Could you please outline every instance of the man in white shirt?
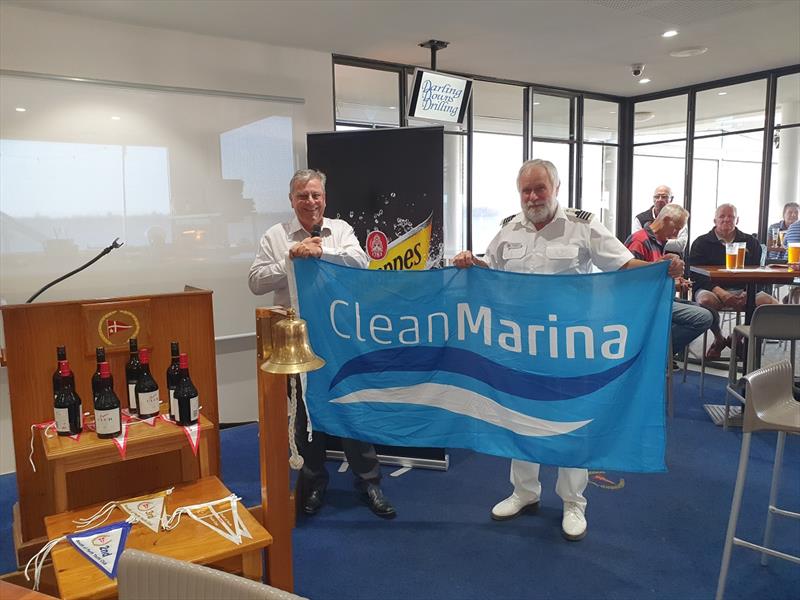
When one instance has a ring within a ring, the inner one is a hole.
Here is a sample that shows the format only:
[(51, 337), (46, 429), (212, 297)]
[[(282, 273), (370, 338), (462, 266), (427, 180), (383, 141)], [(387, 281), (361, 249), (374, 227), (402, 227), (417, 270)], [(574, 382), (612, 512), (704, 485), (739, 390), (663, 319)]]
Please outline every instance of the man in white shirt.
[[(646, 210), (636, 215), (633, 220), (631, 234), (635, 233), (654, 221), (664, 206), (673, 201), (673, 194), (671, 188), (665, 185), (659, 185), (655, 190), (653, 194), (653, 205)], [(664, 248), (664, 252), (676, 254), (684, 258), (688, 240), (688, 222), (678, 233), (675, 238), (668, 240)]]
[[(630, 251), (589, 212), (561, 207), (557, 201), (560, 182), (556, 168), (550, 161), (536, 159), (525, 162), (519, 170), (517, 182), (522, 212), (507, 221), (489, 245), (484, 262), (467, 250), (457, 254), (452, 261), (456, 267), (467, 268), (474, 265), (508, 271), (549, 274), (590, 273), (594, 265), (605, 272), (650, 264), (634, 258)], [(588, 482), (588, 470), (583, 468), (559, 467), (556, 491), (563, 501), (562, 534), (569, 541), (578, 541), (585, 536), (587, 529), (585, 511), (587, 502), (583, 494)], [(491, 515), (494, 520), (507, 520), (526, 512), (535, 512), (539, 507), (541, 492), (539, 477), (539, 464), (515, 459), (511, 463), (510, 479), (515, 489), (510, 496), (493, 507)], [(669, 275), (674, 278), (683, 274), (684, 262), (674, 255), (669, 255), (670, 264)]]
[[(365, 268), (369, 261), (350, 225), (343, 220), (323, 218), (326, 205), (325, 190), (326, 175), (318, 171), (307, 169), (297, 171), (291, 179), (289, 197), (296, 216), (291, 221), (274, 225), (263, 235), (249, 274), (249, 287), (254, 294), (274, 293), (275, 304), (290, 306), (289, 286), (286, 271), (286, 259), (317, 258), (354, 267)], [(306, 433), (307, 417), (303, 401), (299, 402), (295, 437), (298, 449), (304, 460), (299, 482), (300, 504), (305, 514), (314, 515), (321, 508), (329, 477), (324, 465), (326, 446), (324, 433), (316, 430), (310, 443)], [(370, 443), (342, 438), (343, 450), (356, 478), (355, 484), (362, 498), (376, 515), (385, 518), (394, 518), (397, 513), (380, 488), (380, 466), (374, 446)], [(299, 389), (300, 385), (299, 377), (294, 375)]]

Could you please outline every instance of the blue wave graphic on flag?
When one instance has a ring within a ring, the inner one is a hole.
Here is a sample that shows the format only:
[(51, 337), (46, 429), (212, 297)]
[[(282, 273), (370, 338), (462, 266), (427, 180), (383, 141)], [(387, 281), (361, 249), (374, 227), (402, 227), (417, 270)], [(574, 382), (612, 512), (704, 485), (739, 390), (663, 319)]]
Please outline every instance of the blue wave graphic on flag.
[(384, 349), (360, 355), (346, 362), (333, 377), (329, 386), (330, 391), (339, 383), (351, 376), (369, 373), (398, 372), (441, 371), (459, 374), (481, 381), (499, 391), (532, 400), (551, 401), (566, 400), (594, 393), (627, 371), (638, 358), (638, 353), (628, 360), (603, 372), (572, 377), (561, 377), (531, 373), (510, 368), (468, 350), (452, 347), (426, 347)]

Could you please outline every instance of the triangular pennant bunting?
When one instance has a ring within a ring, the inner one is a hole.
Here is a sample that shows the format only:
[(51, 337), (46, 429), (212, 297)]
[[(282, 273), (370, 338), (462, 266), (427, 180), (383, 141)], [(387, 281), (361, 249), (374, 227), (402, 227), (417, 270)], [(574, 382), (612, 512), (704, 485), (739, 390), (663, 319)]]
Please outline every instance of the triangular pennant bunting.
[(76, 534), (67, 535), (68, 541), (111, 579), (115, 579), (119, 557), (124, 549), (126, 540), (131, 527), (131, 523), (119, 522), (107, 526)]
[(200, 427), (199, 422), (197, 424), (182, 427), (188, 439), (193, 452), (196, 457), (198, 451), (200, 440)]
[(129, 502), (119, 503), (120, 508), (135, 518), (154, 532), (158, 534), (164, 510), (164, 495), (159, 495), (154, 497)]
[(119, 435), (112, 438), (113, 441), (117, 447), (123, 461), (126, 457), (126, 451), (128, 436), (128, 431), (129, 425), (127, 421), (123, 420), (120, 425), (121, 425), (121, 431)]

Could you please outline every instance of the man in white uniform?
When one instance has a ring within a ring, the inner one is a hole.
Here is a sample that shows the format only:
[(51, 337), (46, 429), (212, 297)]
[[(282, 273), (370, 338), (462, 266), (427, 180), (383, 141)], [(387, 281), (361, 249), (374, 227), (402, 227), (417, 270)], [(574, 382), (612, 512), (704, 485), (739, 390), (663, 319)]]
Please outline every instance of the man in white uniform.
[[(365, 269), (369, 261), (350, 225), (343, 220), (323, 218), (326, 205), (324, 173), (309, 169), (297, 171), (291, 179), (289, 198), (296, 216), (291, 221), (274, 225), (263, 235), (249, 274), (249, 286), (254, 295), (274, 291), (274, 303), (284, 306), (291, 305), (286, 268), (286, 259), (322, 258), (327, 261)], [(298, 485), (299, 502), (305, 514), (314, 515), (321, 509), (329, 478), (324, 464), (326, 452), (325, 433), (316, 430), (310, 442), (306, 433), (307, 417), (303, 401), (298, 406), (295, 441), (304, 461)], [(341, 438), (343, 450), (356, 479), (355, 484), (363, 500), (376, 515), (390, 519), (396, 517), (396, 510), (384, 495), (380, 487), (381, 471), (375, 448), (371, 443)], [(295, 376), (300, 390), (300, 377)]]
[[(517, 182), (522, 212), (505, 222), (501, 230), (491, 242), (483, 261), (467, 250), (454, 256), (454, 265), (460, 268), (478, 266), (509, 271), (545, 274), (591, 273), (593, 265), (606, 272), (650, 264), (637, 259), (589, 212), (560, 207), (557, 200), (560, 182), (555, 166), (549, 161), (537, 159), (525, 162), (519, 170)], [(587, 502), (583, 494), (588, 482), (588, 470), (581, 468), (559, 467), (556, 491), (563, 501), (562, 533), (567, 540), (576, 541), (584, 538), (587, 528), (585, 512)], [(515, 490), (510, 496), (492, 507), (492, 518), (496, 520), (512, 519), (523, 512), (538, 511), (541, 493), (539, 464), (513, 459), (510, 478)], [(683, 274), (684, 262), (673, 254), (664, 258), (671, 261), (669, 275), (674, 278)]]

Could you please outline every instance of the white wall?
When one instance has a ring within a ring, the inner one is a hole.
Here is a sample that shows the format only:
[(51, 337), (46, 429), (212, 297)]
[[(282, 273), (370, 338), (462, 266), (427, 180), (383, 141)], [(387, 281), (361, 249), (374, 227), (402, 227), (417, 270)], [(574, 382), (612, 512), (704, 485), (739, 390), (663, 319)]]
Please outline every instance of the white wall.
[[(129, 82), (305, 98), (305, 122), (307, 131), (333, 130), (332, 70), (329, 54), (115, 23), (0, 5), (0, 68), (4, 69)], [(255, 338), (242, 340), (221, 341), (216, 344), (220, 418), (224, 423), (257, 419), (255, 372)], [(4, 368), (0, 376), (0, 474), (15, 470), (11, 433), (7, 375)], [(295, 132), (296, 156), (305, 157), (304, 140), (306, 131)], [(264, 296), (264, 305), (271, 305), (271, 297)]]

